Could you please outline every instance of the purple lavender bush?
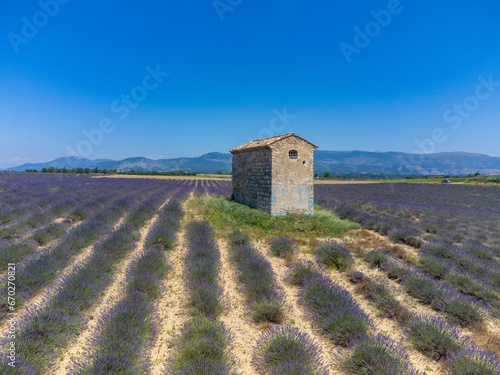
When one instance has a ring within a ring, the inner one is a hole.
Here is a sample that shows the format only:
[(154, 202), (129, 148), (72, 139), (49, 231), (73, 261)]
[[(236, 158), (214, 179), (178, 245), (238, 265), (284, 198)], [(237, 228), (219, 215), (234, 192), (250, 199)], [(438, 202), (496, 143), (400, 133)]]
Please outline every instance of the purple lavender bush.
[(409, 340), (415, 349), (427, 356), (435, 360), (439, 360), (445, 358), (455, 352), (473, 347), (470, 339), (459, 332), (455, 326), (441, 319), (426, 315), (408, 315), (404, 322), (404, 328)]
[(212, 226), (206, 221), (193, 221), (186, 225), (186, 231), (185, 238), (187, 243), (188, 251), (185, 259), (186, 267), (185, 275), (188, 283), (191, 310), (193, 314), (201, 314), (205, 316), (216, 317), (223, 311), (224, 307), (222, 303), (222, 290), (218, 284), (218, 278), (220, 267), (220, 253), (215, 238), (215, 232)]
[(264, 255), (250, 245), (247, 237), (237, 230), (230, 235), (231, 255), (231, 259), (238, 271), (238, 279), (242, 283), (246, 299), (254, 321), (259, 322), (281, 323), (284, 318), (284, 300), (283, 291), (279, 288), (271, 265)]
[(339, 350), (336, 354), (337, 359), (341, 362), (342, 369), (346, 374), (357, 375), (381, 374), (388, 375), (421, 375), (422, 373), (414, 369), (409, 360), (408, 356), (403, 349), (389, 338), (382, 335), (374, 336), (361, 336), (355, 339), (348, 348)]
[(296, 280), (300, 288), (299, 294), (301, 303), (305, 306), (315, 323), (324, 331), (325, 335), (338, 345), (347, 346), (353, 339), (359, 335), (367, 334), (374, 326), (373, 322), (362, 310), (349, 292), (333, 282), (327, 277), (311, 268), (307, 268), (307, 264), (301, 263), (294, 265), (287, 279), (290, 280)]
[(254, 351), (252, 363), (259, 373), (270, 375), (326, 375), (329, 373), (321, 359), (321, 354), (318, 346), (310, 339), (308, 335), (302, 332), (298, 328), (287, 326), (274, 326), (262, 333), (257, 343)]
[(273, 256), (284, 258), (290, 258), (298, 252), (298, 247), (292, 240), (285, 236), (279, 236), (272, 239), (270, 245), (270, 251)]
[(496, 354), (489, 352), (480, 350), (476, 348), (474, 348), (453, 353), (446, 358), (445, 365), (448, 371), (447, 374), (452, 375), (496, 375), (500, 374), (500, 360)]
[(231, 346), (232, 334), (226, 328), (223, 323), (198, 315), (187, 321), (181, 329), (181, 334), (175, 343), (176, 352), (167, 364), (168, 370), (167, 374), (184, 375), (237, 375), (236, 364), (231, 351)]
[(387, 235), (392, 241), (396, 243), (400, 243), (419, 248), (422, 244), (422, 241), (418, 237), (418, 232), (412, 229), (402, 227), (404, 228), (395, 228), (389, 231)]

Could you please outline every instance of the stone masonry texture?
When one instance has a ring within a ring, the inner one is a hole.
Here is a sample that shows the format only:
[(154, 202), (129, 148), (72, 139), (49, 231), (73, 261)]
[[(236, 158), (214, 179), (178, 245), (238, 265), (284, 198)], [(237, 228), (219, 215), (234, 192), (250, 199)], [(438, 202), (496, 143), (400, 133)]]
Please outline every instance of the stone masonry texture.
[[(264, 139), (263, 146), (246, 149), (242, 146), (238, 147), (238, 151), (233, 153), (233, 197), (236, 202), (265, 211), (273, 215), (285, 215), (289, 213), (295, 213), (314, 214), (313, 165), (314, 161), (314, 150), (318, 147), (292, 133), (284, 136), (269, 138), (268, 142)], [(297, 151), (297, 158), (290, 158), (288, 153), (292, 150)]]

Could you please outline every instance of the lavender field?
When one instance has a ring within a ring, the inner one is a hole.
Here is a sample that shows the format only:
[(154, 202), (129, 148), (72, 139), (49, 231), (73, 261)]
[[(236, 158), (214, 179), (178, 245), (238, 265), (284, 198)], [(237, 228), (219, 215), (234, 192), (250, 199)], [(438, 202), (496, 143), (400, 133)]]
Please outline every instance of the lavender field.
[(277, 219), (230, 201), (231, 185), (229, 180), (201, 179), (93, 178), (89, 176), (11, 173), (0, 173), (0, 308), (1, 374), (424, 374), (500, 374), (500, 190), (496, 187), (455, 185), (381, 184), (317, 185), (315, 191), (317, 208), (315, 217), (292, 216)]

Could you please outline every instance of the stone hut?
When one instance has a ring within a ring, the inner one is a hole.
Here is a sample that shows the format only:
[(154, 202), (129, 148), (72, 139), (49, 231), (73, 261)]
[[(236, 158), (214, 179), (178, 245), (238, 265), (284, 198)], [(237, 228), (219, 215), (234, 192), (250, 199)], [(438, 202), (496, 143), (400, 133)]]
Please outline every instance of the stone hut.
[(285, 215), (289, 213), (297, 213), (314, 214), (314, 199), (313, 174), (314, 150), (319, 147), (293, 133), (255, 140), (230, 150), (233, 155), (232, 168), (233, 197), (236, 202), (255, 208), (263, 210), (273, 215)]

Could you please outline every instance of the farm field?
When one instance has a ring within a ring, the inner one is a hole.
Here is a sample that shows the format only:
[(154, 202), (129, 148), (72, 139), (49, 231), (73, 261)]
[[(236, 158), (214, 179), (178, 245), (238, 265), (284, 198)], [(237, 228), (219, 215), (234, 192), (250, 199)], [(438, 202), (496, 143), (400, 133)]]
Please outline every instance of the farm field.
[(327, 184), (315, 185), (316, 216), (294, 215), (276, 218), (230, 201), (231, 180), (202, 178), (93, 178), (89, 176), (12, 173), (0, 173), (0, 330), (2, 374), (394, 374), (500, 374), (500, 187), (411, 184)]
[(94, 176), (94, 178), (124, 178), (131, 179), (129, 178), (142, 179), (155, 179), (178, 180), (182, 179), (191, 180), (212, 180), (212, 179), (224, 181), (231, 181), (231, 177), (223, 175), (209, 175), (199, 174), (195, 176), (169, 176), (147, 175), (114, 175), (98, 176)]

